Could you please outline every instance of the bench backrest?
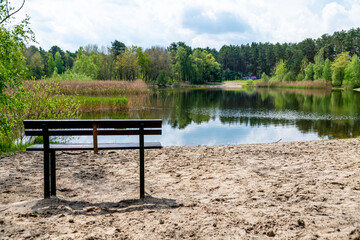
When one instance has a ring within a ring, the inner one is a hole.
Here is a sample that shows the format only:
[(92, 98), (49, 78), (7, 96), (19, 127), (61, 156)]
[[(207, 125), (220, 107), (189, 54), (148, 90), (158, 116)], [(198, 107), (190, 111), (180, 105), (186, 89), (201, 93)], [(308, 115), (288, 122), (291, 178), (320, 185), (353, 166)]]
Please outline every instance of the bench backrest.
[(42, 128), (47, 127), (49, 136), (74, 136), (93, 135), (95, 129), (97, 129), (97, 135), (140, 135), (139, 129), (142, 126), (144, 130), (144, 135), (161, 135), (162, 119), (133, 119), (129, 120), (113, 119), (88, 119), (84, 120), (80, 119), (78, 120), (25, 120), (23, 121), (25, 129), (25, 135), (30, 136), (43, 136)]
[(24, 120), (25, 134), (27, 136), (44, 136), (44, 145), (49, 136), (76, 136), (93, 135), (94, 151), (97, 152), (97, 135), (139, 135), (141, 138), (145, 135), (161, 135), (162, 119), (130, 119), (125, 120), (119, 119), (77, 119), (72, 120)]

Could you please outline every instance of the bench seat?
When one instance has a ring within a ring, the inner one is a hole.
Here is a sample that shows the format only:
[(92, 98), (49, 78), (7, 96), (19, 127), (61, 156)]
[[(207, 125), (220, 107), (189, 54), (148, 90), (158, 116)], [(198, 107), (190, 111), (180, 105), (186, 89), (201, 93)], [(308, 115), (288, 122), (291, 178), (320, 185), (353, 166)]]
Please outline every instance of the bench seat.
[[(92, 143), (86, 144), (77, 143), (79, 144), (70, 143), (72, 144), (50, 144), (49, 146), (49, 150), (58, 151), (66, 151), (87, 150), (92, 150), (94, 149), (94, 145)], [(128, 149), (138, 149), (140, 148), (139, 143), (99, 143), (98, 145), (98, 149), (101, 150), (107, 150)], [(144, 149), (158, 149), (162, 148), (161, 143), (159, 142), (144, 142)], [(43, 144), (36, 144), (26, 148), (26, 151), (44, 151), (44, 147)]]

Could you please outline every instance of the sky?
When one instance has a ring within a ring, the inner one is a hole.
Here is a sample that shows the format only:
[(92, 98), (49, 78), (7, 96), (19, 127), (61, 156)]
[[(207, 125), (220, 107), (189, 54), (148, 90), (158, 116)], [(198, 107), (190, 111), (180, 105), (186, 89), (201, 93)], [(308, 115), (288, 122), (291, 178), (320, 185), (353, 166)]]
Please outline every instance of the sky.
[[(335, 1), (325, 0), (166, 0), (26, 0), (25, 7), (16, 15), (19, 20), (27, 14), (31, 17), (31, 27), (35, 34), (38, 44), (33, 44), (48, 50), (55, 44), (65, 50), (75, 51), (81, 46), (92, 44), (109, 47), (114, 40), (122, 41), (127, 46), (135, 45), (145, 49), (154, 46), (168, 47), (172, 42), (182, 41), (192, 47), (207, 47), (219, 49), (224, 45), (237, 45), (258, 42), (282, 43), (287, 42), (297, 43), (307, 38), (317, 38), (326, 33), (331, 34), (336, 31), (347, 30), (360, 27), (360, 0), (341, 0)], [(12, 7), (21, 6), (22, 0), (12, 0)]]

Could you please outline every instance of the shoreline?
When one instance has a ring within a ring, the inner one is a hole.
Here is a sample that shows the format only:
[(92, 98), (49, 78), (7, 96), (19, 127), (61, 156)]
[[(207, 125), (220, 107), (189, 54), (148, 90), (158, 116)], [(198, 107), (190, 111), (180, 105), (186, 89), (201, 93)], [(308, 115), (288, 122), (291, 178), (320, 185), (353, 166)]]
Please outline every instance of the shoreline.
[(42, 200), (42, 152), (21, 152), (0, 158), (0, 180), (1, 184), (0, 205), (0, 230), (2, 239), (24, 238), (49, 239), (82, 239), (86, 238), (129, 239), (324, 239), (356, 239), (360, 237), (360, 138), (350, 139), (254, 144), (187, 147), (165, 147), (159, 150), (145, 150), (145, 185), (147, 196), (144, 200), (138, 200), (138, 151), (133, 150), (115, 151), (104, 151), (97, 154), (90, 152), (57, 152), (57, 198)]

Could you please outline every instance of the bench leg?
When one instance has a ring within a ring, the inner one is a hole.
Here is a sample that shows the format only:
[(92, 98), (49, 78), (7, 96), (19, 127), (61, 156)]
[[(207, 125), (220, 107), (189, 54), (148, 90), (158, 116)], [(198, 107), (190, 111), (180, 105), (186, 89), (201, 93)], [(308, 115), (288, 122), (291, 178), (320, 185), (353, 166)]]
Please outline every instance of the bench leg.
[(56, 196), (56, 168), (55, 151), (53, 150), (50, 151), (51, 162), (50, 166), (51, 176), (51, 196)]
[(43, 131), (43, 135), (44, 157), (44, 198), (50, 198), (50, 173), (49, 169), (50, 161), (49, 157), (50, 153), (50, 147), (48, 131), (48, 127), (45, 123), (42, 127)]
[(141, 199), (145, 198), (145, 175), (144, 156), (144, 126), (143, 122), (140, 126), (139, 142), (140, 148), (140, 197)]
[(49, 161), (50, 163), (49, 155), (50, 155), (48, 150), (47, 152), (45, 149), (44, 154), (44, 198), (50, 198), (50, 173), (49, 169), (50, 167)]

